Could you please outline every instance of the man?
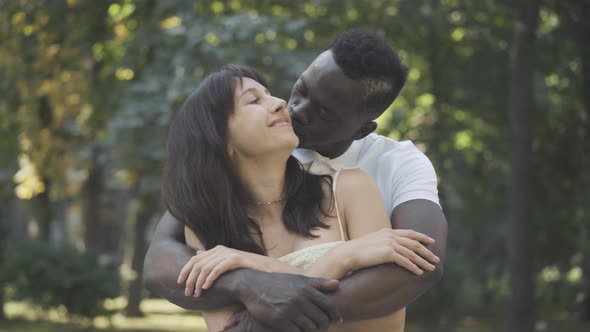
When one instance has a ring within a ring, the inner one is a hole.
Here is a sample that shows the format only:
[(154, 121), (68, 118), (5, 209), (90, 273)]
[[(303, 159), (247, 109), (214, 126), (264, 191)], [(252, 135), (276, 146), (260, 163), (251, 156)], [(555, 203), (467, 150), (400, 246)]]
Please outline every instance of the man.
[[(186, 309), (197, 310), (209, 310), (237, 304), (243, 305), (246, 310), (234, 316), (232, 331), (265, 331), (267, 327), (282, 330), (287, 324), (294, 331), (314, 331), (323, 329), (339, 320), (352, 321), (380, 317), (402, 309), (440, 279), (446, 250), (447, 224), (438, 202), (436, 174), (429, 160), (410, 142), (397, 142), (372, 133), (378, 125), (373, 121), (394, 101), (405, 82), (407, 70), (401, 63), (395, 51), (376, 35), (365, 30), (350, 30), (338, 36), (327, 51), (321, 53), (299, 78), (293, 88), (288, 107), (295, 132), (300, 139), (300, 149), (293, 154), (312, 172), (322, 173), (343, 167), (359, 166), (373, 177), (380, 189), (394, 228), (412, 229), (434, 238), (436, 242), (428, 248), (441, 259), (434, 271), (424, 271), (423, 275), (417, 276), (396, 265), (386, 264), (359, 271), (338, 282), (293, 275), (267, 273), (242, 269), (223, 274), (211, 288), (205, 291), (197, 298), (191, 297), (194, 290), (183, 287), (187, 272), (177, 278), (182, 267), (195, 253), (184, 245), (183, 225), (167, 212), (161, 219), (147, 254), (144, 268), (147, 288)], [(311, 312), (305, 311), (309, 302), (322, 309)]]

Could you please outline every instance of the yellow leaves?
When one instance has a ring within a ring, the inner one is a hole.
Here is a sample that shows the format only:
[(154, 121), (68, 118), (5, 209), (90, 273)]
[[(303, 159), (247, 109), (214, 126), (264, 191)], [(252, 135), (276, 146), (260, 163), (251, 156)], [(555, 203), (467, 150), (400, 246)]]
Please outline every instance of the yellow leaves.
[(128, 28), (123, 24), (116, 24), (113, 29), (115, 34), (118, 39), (124, 39), (128, 36), (129, 32)]
[(103, 59), (105, 51), (104, 46), (102, 43), (95, 43), (92, 47), (93, 58), (99, 61)]
[(351, 7), (352, 8), (348, 8), (347, 12), (346, 10), (346, 15), (348, 19), (352, 21), (356, 21), (359, 17), (359, 13), (355, 8)]
[(421, 72), (419, 68), (415, 67), (414, 67), (410, 69), (408, 75), (408, 80), (413, 81), (417, 81), (419, 80), (421, 76)]
[(160, 28), (163, 29), (169, 29), (177, 27), (181, 25), (182, 24), (182, 20), (180, 17), (176, 16), (171, 16), (161, 21), (160, 22)]
[(93, 109), (92, 105), (88, 104), (84, 104), (82, 107), (80, 112), (76, 118), (76, 122), (81, 126), (85, 125), (93, 114)]
[(578, 266), (576, 266), (569, 270), (566, 276), (567, 281), (572, 284), (577, 284), (580, 280), (582, 276), (582, 269)]
[(115, 172), (115, 177), (118, 181), (120, 183), (127, 187), (131, 187), (138, 179), (137, 174), (129, 170), (124, 169), (120, 169)]
[(30, 36), (34, 31), (34, 29), (32, 25), (26, 25), (23, 29), (23, 34), (26, 36)]
[(117, 68), (116, 72), (115, 70), (115, 75), (117, 79), (123, 81), (127, 81), (133, 79), (134, 75), (134, 71), (132, 69), (128, 68)]
[(75, 105), (79, 104), (81, 99), (80, 94), (76, 93), (72, 94), (67, 95), (66, 100), (66, 104), (71, 105)]
[(266, 31), (265, 36), (269, 41), (273, 41), (276, 37), (277, 36), (276, 31), (270, 29)]
[(433, 105), (435, 101), (435, 96), (429, 93), (426, 93), (421, 95), (416, 99), (416, 102), (417, 106), (422, 107), (429, 107)]
[(304, 35), (305, 40), (309, 42), (313, 42), (315, 38), (315, 34), (314, 31), (310, 30), (305, 30)]
[(298, 44), (296, 40), (292, 38), (288, 38), (285, 42), (285, 47), (288, 49), (292, 50), (296, 48)]
[(223, 13), (225, 7), (223, 3), (224, 2), (218, 1), (213, 1), (210, 6), (213, 13), (217, 15)]
[(465, 30), (462, 28), (455, 28), (451, 33), (451, 37), (455, 42), (459, 42), (463, 40), (465, 35)]
[(109, 17), (116, 23), (120, 22), (126, 18), (130, 15), (135, 11), (135, 5), (131, 3), (126, 3), (122, 4), (116, 3), (114, 3), (109, 6), (108, 11)]
[(213, 33), (209, 32), (210, 33), (207, 33), (205, 37), (205, 41), (209, 44), (213, 46), (218, 46), (220, 42), (219, 38)]
[(386, 15), (391, 16), (396, 16), (398, 13), (398, 9), (396, 7), (392, 6), (388, 6), (385, 10)]
[(38, 174), (34, 163), (32, 162), (27, 154), (19, 154), (18, 160), (20, 168), (18, 172), (13, 176), (13, 180), (17, 185), (15, 188), (15, 193), (18, 198), (28, 200), (45, 191), (45, 187)]
[(471, 133), (467, 130), (463, 130), (465, 131), (460, 131), (455, 134), (454, 139), (454, 146), (459, 150), (463, 150), (471, 146), (472, 144), (472, 140)]
[(16, 12), (12, 17), (12, 24), (14, 25), (18, 25), (24, 21), (26, 17), (25, 13), (23, 12)]
[(317, 18), (325, 15), (327, 11), (327, 10), (326, 6), (315, 4), (307, 3), (303, 5), (303, 12), (311, 18)]

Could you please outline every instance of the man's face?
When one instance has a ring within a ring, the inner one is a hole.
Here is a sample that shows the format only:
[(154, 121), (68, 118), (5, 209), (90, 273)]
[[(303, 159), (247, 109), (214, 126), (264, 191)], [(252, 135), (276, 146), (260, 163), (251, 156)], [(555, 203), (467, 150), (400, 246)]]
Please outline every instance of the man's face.
[(303, 73), (293, 87), (287, 108), (291, 116), (294, 130), (300, 140), (299, 148), (319, 150), (324, 147), (353, 139), (362, 125), (367, 121), (362, 115), (363, 91), (360, 83), (346, 77), (333, 58), (332, 52), (328, 50), (319, 55)]

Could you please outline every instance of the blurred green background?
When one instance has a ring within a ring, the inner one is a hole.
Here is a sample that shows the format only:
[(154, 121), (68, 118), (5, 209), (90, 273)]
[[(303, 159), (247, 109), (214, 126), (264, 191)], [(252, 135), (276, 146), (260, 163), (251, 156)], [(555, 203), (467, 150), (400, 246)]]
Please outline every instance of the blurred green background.
[(449, 224), (448, 258), (443, 280), (408, 308), (408, 331), (589, 331), (590, 311), (590, 0), (519, 1), (499, 0), (464, 1), (456, 0), (228, 1), (146, 0), (0, 0), (0, 331), (197, 331), (204, 328), (198, 314), (185, 312), (160, 299), (152, 299), (141, 283), (143, 258), (156, 222), (164, 212), (158, 190), (170, 117), (204, 76), (223, 63), (241, 63), (256, 67), (268, 77), (273, 94), (287, 98), (296, 78), (337, 33), (352, 27), (367, 27), (383, 35), (399, 52), (410, 69), (408, 82), (399, 98), (379, 120), (379, 133), (398, 140), (411, 140), (430, 157), (438, 173), (440, 196)]

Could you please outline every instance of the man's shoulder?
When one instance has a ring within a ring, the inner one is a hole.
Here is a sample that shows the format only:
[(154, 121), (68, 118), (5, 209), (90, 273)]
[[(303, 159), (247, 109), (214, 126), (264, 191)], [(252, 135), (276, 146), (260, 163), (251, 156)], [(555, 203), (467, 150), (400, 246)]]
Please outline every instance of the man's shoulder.
[(410, 158), (417, 155), (425, 155), (414, 144), (413, 142), (409, 140), (399, 141), (380, 135), (373, 133), (358, 141), (361, 145), (359, 153), (359, 159), (379, 157), (380, 158), (393, 158), (397, 159), (402, 158)]

